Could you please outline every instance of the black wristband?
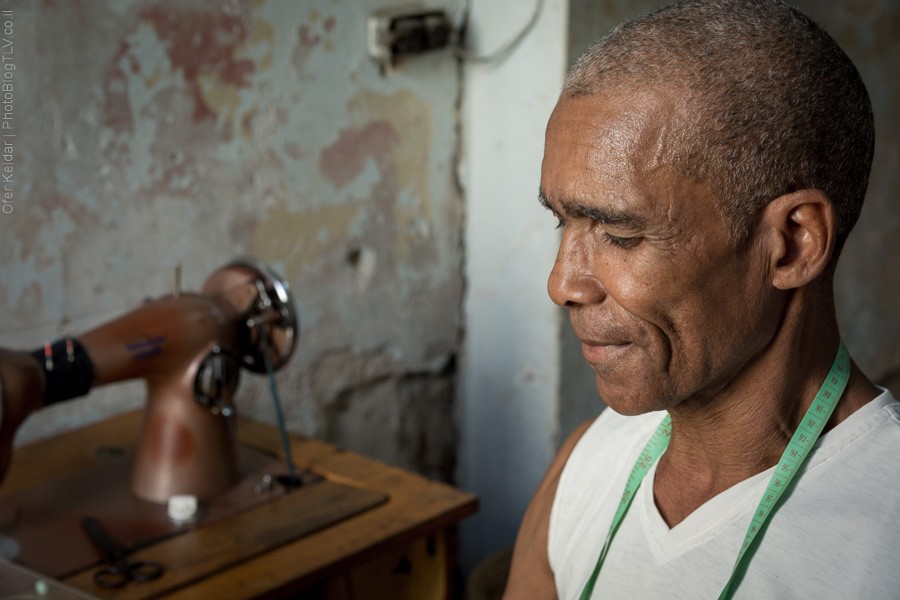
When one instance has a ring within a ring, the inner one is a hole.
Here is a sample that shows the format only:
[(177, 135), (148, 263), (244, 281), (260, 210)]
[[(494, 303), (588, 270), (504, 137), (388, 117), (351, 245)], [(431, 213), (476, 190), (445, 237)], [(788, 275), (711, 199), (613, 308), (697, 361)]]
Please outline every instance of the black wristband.
[(90, 391), (94, 377), (94, 368), (90, 357), (80, 342), (73, 338), (63, 338), (52, 344), (46, 343), (44, 348), (31, 352), (32, 356), (37, 360), (44, 370), (46, 384), (44, 396), (44, 406), (86, 395)]

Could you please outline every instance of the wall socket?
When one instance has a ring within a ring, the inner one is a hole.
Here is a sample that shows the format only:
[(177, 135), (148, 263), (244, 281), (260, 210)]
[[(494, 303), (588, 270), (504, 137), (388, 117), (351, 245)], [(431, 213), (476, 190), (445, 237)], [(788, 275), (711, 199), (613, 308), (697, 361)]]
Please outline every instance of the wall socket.
[(395, 65), (399, 57), (418, 54), (443, 48), (450, 44), (453, 33), (453, 28), (449, 18), (443, 10), (422, 8), (417, 5), (384, 9), (371, 13), (367, 21), (367, 48), (369, 55), (377, 61), (384, 69)]

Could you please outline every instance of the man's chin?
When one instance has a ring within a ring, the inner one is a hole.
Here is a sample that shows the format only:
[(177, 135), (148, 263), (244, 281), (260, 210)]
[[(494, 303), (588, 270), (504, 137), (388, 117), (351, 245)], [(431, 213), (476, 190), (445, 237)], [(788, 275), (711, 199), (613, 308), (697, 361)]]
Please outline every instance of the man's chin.
[(637, 380), (627, 382), (612, 382), (597, 374), (595, 378), (597, 391), (602, 401), (616, 412), (626, 416), (633, 416), (664, 409), (665, 402), (658, 398), (648, 396), (648, 389)]

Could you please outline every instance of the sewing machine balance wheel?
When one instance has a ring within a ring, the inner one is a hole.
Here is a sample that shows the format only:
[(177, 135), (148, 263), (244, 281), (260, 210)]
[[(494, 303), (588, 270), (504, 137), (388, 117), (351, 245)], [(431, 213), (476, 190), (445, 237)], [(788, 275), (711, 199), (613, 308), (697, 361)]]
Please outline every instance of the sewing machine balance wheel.
[(243, 318), (243, 324), (237, 329), (234, 347), (243, 366), (252, 372), (267, 373), (266, 355), (273, 371), (277, 371), (288, 362), (296, 346), (300, 333), (300, 325), (296, 312), (294, 298), (286, 281), (269, 266), (255, 259), (243, 257), (231, 262), (212, 273), (203, 287), (203, 294), (219, 295), (232, 310)]

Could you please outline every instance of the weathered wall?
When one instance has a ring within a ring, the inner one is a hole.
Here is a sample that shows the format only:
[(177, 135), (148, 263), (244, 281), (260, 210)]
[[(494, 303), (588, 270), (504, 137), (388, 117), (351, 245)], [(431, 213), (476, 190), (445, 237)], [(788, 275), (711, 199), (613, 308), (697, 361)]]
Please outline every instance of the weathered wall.
[[(290, 428), (429, 474), (449, 479), (454, 463), (452, 400), (462, 297), (461, 199), (456, 184), (458, 65), (446, 51), (416, 59), (385, 79), (365, 54), (365, 17), (371, 10), (396, 3), (381, 0), (229, 1), (34, 2), (22, 0), (0, 5), (12, 13), (14, 53), (15, 200), (11, 214), (0, 214), (0, 344), (31, 348), (48, 338), (82, 331), (169, 291), (174, 259), (184, 264), (183, 288), (198, 291), (208, 273), (237, 255), (254, 255), (285, 275), (296, 296), (304, 331), (297, 354), (278, 377)], [(20, 442), (141, 403), (142, 386), (130, 384), (98, 390), (89, 398), (36, 414), (20, 431)], [(275, 417), (263, 379), (244, 375), (237, 402), (240, 413), (270, 421)]]
[[(900, 165), (900, 121), (896, 117), (900, 94), (900, 0), (859, 0), (823, 3), (812, 0), (794, 0), (792, 3), (818, 21), (844, 49), (860, 70), (872, 100), (876, 125), (876, 149), (869, 189), (862, 215), (842, 253), (835, 283), (839, 321), (843, 336), (854, 358), (874, 381), (891, 389), (894, 395), (900, 397), (900, 289)], [(595, 40), (618, 23), (668, 3), (659, 0), (571, 0), (569, 63), (573, 61)], [(563, 387), (562, 418), (564, 424), (574, 425), (590, 413), (591, 408), (584, 403), (585, 380), (580, 351), (569, 341), (563, 352), (564, 381), (575, 382)]]

